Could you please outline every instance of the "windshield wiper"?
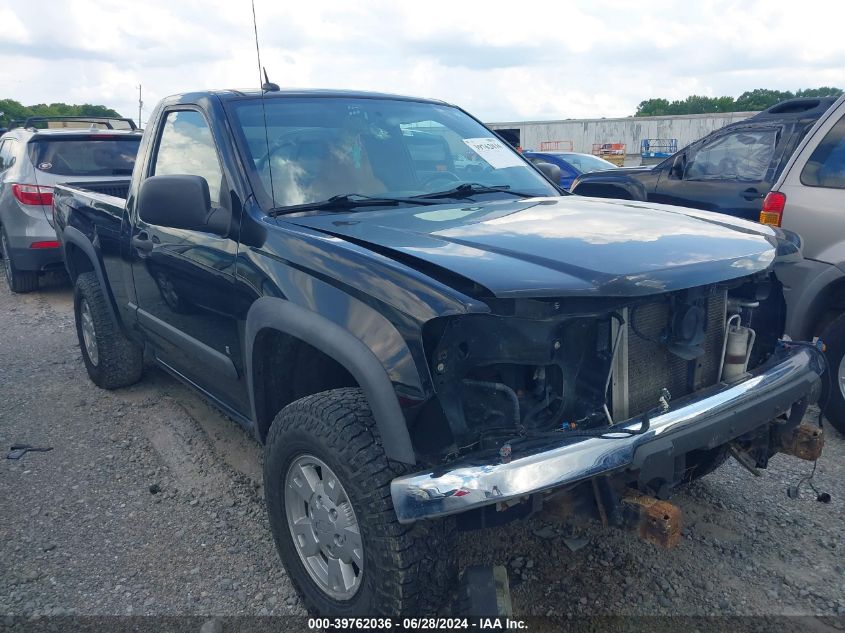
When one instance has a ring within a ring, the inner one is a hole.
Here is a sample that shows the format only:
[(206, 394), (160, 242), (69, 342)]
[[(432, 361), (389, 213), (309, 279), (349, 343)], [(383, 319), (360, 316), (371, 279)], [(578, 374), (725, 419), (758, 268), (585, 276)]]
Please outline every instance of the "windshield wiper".
[(449, 190), (416, 196), (414, 197), (418, 199), (455, 198), (455, 199), (466, 198), (476, 194), (501, 192), (516, 196), (525, 198), (536, 197), (536, 194), (511, 190), (510, 185), (484, 185), (477, 183), (463, 183)]
[(337, 195), (331, 197), (326, 200), (273, 208), (268, 211), (270, 217), (312, 210), (345, 211), (361, 207), (376, 206), (397, 206), (402, 204), (419, 205), (427, 205), (436, 204), (435, 202), (413, 198), (385, 197), (374, 197), (352, 193), (351, 194)]

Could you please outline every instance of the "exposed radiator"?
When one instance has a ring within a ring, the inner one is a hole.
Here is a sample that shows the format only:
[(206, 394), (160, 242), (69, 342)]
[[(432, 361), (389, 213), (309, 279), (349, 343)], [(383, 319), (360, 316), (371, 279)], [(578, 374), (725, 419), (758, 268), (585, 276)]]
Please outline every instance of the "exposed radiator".
[[(628, 310), (626, 331), (623, 340), (627, 339), (627, 354), (621, 354), (622, 361), (618, 368), (627, 367), (627, 407), (614, 406), (614, 417), (621, 412), (630, 418), (657, 406), (662, 388), (667, 388), (674, 399), (717, 383), (725, 325), (726, 291), (709, 296), (707, 303), (707, 320), (706, 337), (703, 345), (705, 353), (697, 359), (687, 361), (673, 354), (663, 345), (657, 342), (668, 326), (670, 303), (662, 300)], [(629, 324), (633, 319), (640, 337)], [(614, 394), (625, 393), (614, 387)]]

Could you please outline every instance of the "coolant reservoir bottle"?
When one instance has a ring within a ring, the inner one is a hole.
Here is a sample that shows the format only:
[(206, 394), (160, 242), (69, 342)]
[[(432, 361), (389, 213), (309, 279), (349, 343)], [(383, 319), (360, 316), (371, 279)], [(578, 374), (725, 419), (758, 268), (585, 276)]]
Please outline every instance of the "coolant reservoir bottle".
[(747, 365), (749, 353), (749, 346), (753, 340), (751, 335), (752, 331), (743, 325), (731, 324), (727, 330), (727, 343), (724, 364), (722, 374), (722, 380), (728, 382), (734, 381), (743, 375), (747, 370)]

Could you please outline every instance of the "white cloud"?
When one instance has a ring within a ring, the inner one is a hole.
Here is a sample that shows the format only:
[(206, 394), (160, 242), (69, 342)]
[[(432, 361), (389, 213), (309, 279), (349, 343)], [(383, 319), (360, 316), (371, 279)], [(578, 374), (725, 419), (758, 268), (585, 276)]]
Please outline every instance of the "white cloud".
[(0, 29), (0, 42), (16, 44), (27, 44), (30, 40), (30, 35), (22, 21), (11, 8), (5, 7), (0, 8), (0, 25), (2, 25), (2, 29)]
[[(608, 0), (549, 3), (488, 1), (484, 3), (435, 0), (420, 4), (384, 0), (281, 3), (271, 0), (256, 0), (263, 62), (274, 81), (284, 86), (356, 88), (441, 98), (459, 104), (485, 120), (571, 118), (631, 115), (640, 101), (652, 97), (683, 98), (689, 94), (734, 95), (753, 88), (795, 89), (825, 85), (845, 86), (845, 39), (839, 36), (845, 6), (835, 2), (815, 2), (811, 11), (786, 1), (720, 1), (692, 3), (681, 0), (652, 0), (646, 3), (624, 3)], [(147, 114), (156, 100), (172, 93), (215, 87), (249, 87), (258, 84), (250, 0), (147, 0), (141, 5), (120, 0), (54, 0), (42, 3), (33, 21), (31, 0), (7, 0), (0, 12), (0, 81), (2, 96), (28, 103), (64, 101), (106, 104), (131, 117), (137, 114), (137, 84), (143, 83)]]

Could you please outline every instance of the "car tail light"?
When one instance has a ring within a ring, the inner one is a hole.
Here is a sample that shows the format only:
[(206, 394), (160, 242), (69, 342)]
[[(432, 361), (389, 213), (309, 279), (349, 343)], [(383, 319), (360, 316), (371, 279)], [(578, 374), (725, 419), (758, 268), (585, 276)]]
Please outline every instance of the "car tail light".
[(61, 244), (57, 241), (38, 241), (30, 244), (30, 249), (42, 249), (59, 248)]
[(53, 199), (53, 187), (24, 184), (13, 184), (12, 189), (14, 197), (20, 202), (25, 205), (52, 205)]
[(759, 218), (759, 223), (775, 226), (781, 226), (783, 213), (785, 206), (786, 198), (785, 194), (775, 191), (770, 191), (766, 196), (763, 203)]

